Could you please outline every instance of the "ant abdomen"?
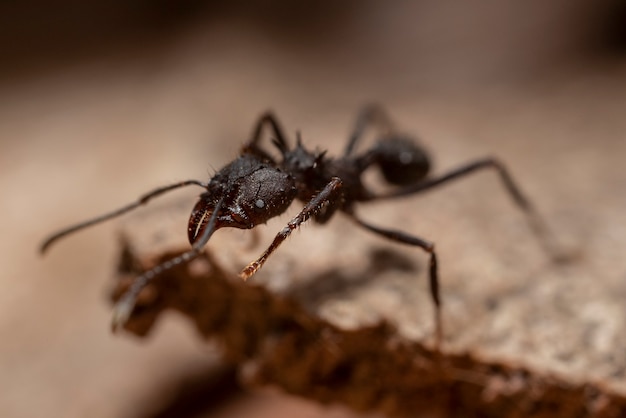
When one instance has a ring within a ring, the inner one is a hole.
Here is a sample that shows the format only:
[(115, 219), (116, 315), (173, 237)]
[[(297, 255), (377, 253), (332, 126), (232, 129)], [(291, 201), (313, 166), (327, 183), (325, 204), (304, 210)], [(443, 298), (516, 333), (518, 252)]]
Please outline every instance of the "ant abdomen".
[(394, 185), (406, 185), (413, 184), (425, 178), (430, 169), (430, 160), (428, 154), (417, 144), (411, 138), (400, 136), (393, 136), (381, 139), (375, 146), (373, 150), (375, 164), (379, 166), (382, 173), (386, 181)]

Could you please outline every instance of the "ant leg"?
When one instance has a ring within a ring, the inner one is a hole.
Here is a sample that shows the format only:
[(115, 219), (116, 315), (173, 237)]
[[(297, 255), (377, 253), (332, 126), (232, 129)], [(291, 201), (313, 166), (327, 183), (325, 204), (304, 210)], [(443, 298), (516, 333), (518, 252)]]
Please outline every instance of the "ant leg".
[(428, 179), (417, 184), (397, 189), (384, 194), (372, 196), (373, 200), (387, 199), (401, 197), (422, 192), (459, 178), (463, 177), (479, 170), (490, 168), (497, 171), (506, 190), (516, 205), (526, 214), (530, 227), (539, 240), (545, 251), (556, 261), (563, 261), (568, 258), (568, 255), (562, 253), (542, 218), (514, 180), (502, 162), (494, 158), (485, 158), (467, 164), (451, 171), (439, 177)]
[(333, 200), (338, 194), (342, 187), (342, 181), (337, 177), (333, 177), (329, 183), (314, 197), (305, 205), (301, 212), (288, 223), (286, 227), (278, 233), (271, 244), (259, 258), (246, 266), (240, 273), (240, 277), (245, 281), (257, 272), (262, 266), (268, 258), (291, 233), (294, 230), (310, 218), (319, 212), (326, 205), (331, 205), (337, 201)]
[(268, 111), (262, 115), (255, 125), (251, 139), (242, 148), (242, 152), (250, 152), (273, 161), (269, 154), (260, 148), (259, 143), (264, 126), (268, 125), (272, 130), (274, 135), (273, 142), (283, 155), (288, 149), (286, 138), (276, 116), (271, 112)]
[(115, 304), (112, 322), (112, 331), (114, 332), (128, 321), (140, 293), (154, 278), (166, 271), (180, 264), (190, 261), (199, 255), (202, 249), (206, 244), (214, 232), (218, 213), (224, 199), (222, 198), (218, 202), (208, 222), (207, 226), (197, 241), (192, 245), (192, 249), (180, 255), (162, 263), (154, 267), (135, 278), (130, 286)]
[(346, 212), (350, 217), (354, 221), (360, 226), (370, 231), (396, 242), (418, 247), (430, 254), (429, 271), (429, 282), (431, 297), (433, 302), (435, 319), (435, 347), (438, 352), (443, 339), (443, 328), (441, 314), (441, 302), (439, 289), (438, 266), (434, 243), (398, 230), (382, 228), (372, 225), (358, 218), (351, 212)]
[(357, 144), (362, 137), (365, 130), (368, 125), (377, 125), (387, 134), (393, 131), (393, 126), (389, 117), (381, 106), (372, 104), (366, 106), (359, 112), (354, 129), (350, 137), (344, 153), (344, 157), (350, 156), (354, 150)]
[(88, 227), (105, 221), (121, 215), (149, 202), (153, 198), (172, 190), (190, 185), (195, 185), (206, 188), (207, 184), (201, 182), (196, 180), (188, 180), (155, 189), (142, 196), (135, 202), (110, 212), (72, 226), (63, 229), (53, 234), (44, 240), (40, 248), (40, 253), (44, 254), (50, 246), (59, 239), (67, 235)]

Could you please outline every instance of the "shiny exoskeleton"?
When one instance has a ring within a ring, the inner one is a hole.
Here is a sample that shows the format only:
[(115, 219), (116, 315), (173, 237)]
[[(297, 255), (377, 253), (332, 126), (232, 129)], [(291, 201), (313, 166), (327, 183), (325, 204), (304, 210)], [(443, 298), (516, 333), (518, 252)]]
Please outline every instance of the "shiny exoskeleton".
[[(207, 184), (196, 180), (185, 181), (153, 190), (131, 204), (93, 219), (62, 230), (48, 238), (41, 247), (42, 252), (58, 239), (73, 232), (120, 215), (131, 210), (168, 191), (189, 185), (197, 185), (205, 189), (192, 211), (188, 227), (188, 237), (191, 244), (190, 250), (145, 272), (135, 280), (116, 306), (113, 322), (114, 328), (124, 324), (130, 316), (139, 292), (156, 276), (164, 271), (198, 256), (215, 231), (224, 227), (251, 229), (283, 213), (296, 199), (304, 203), (304, 207), (277, 235), (260, 257), (246, 266), (239, 275), (245, 280), (257, 272), (272, 253), (296, 228), (311, 218), (318, 223), (325, 223), (337, 212), (341, 212), (358, 225), (374, 233), (397, 242), (420, 248), (429, 254), (430, 290), (435, 309), (436, 339), (438, 345), (442, 336), (437, 254), (433, 242), (401, 231), (373, 225), (356, 215), (358, 203), (402, 197), (424, 191), (484, 168), (492, 168), (498, 173), (506, 189), (516, 204), (527, 214), (534, 231), (543, 236), (544, 226), (505, 168), (498, 160), (491, 158), (477, 160), (438, 176), (429, 176), (431, 166), (428, 154), (412, 138), (397, 132), (385, 112), (377, 106), (369, 106), (361, 111), (343, 154), (337, 158), (329, 158), (324, 151), (312, 151), (304, 146), (299, 136), (294, 146), (290, 145), (276, 117), (271, 113), (264, 114), (256, 124), (251, 139), (243, 146), (240, 156), (217, 172)], [(380, 193), (370, 190), (362, 180), (363, 173), (370, 168), (378, 168), (390, 186), (388, 192)], [(368, 125), (377, 128), (375, 141), (372, 147), (359, 153), (357, 147)], [(270, 128), (276, 158), (260, 144), (264, 128)]]

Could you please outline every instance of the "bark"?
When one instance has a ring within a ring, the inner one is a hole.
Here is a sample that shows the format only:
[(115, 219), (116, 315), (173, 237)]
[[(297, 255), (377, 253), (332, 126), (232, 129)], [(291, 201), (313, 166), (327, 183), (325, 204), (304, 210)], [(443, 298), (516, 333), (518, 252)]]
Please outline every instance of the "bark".
[[(360, 411), (377, 411), (392, 416), (534, 417), (618, 417), (626, 415), (626, 398), (605, 384), (588, 381), (577, 381), (576, 377), (553, 373), (550, 369), (523, 365), (523, 355), (519, 359), (499, 360), (480, 348), (471, 350), (453, 349), (445, 342), (440, 353), (434, 349), (430, 338), (415, 340), (399, 330), (411, 325), (381, 317), (370, 318), (359, 314), (363, 300), (352, 296), (369, 282), (344, 278), (334, 270), (313, 273), (316, 279), (272, 287), (272, 281), (281, 275), (280, 264), (270, 268), (266, 280), (242, 282), (234, 269), (223, 267), (213, 254), (224, 251), (227, 246), (222, 244), (186, 265), (179, 266), (159, 276), (143, 292), (125, 329), (141, 337), (147, 336), (163, 312), (171, 309), (183, 314), (207, 343), (216, 342), (222, 348), (224, 363), (236, 366), (245, 384), (277, 386), (287, 392), (326, 403), (342, 403)], [(141, 271), (177, 255), (188, 248), (181, 233), (162, 224), (154, 234), (155, 219), (163, 219), (162, 212), (158, 211), (131, 219), (122, 232), (119, 278), (112, 296), (115, 301)], [(390, 252), (370, 259), (363, 271), (375, 276), (394, 271), (399, 275), (404, 269), (415, 275), (415, 269), (400, 256)], [(343, 309), (320, 313), (318, 304), (343, 294)], [(414, 304), (409, 300), (392, 306), (398, 312), (414, 310)], [(385, 298), (373, 298), (369, 304), (385, 304)], [(291, 272), (296, 276), (303, 273), (296, 267)], [(376, 306), (369, 305), (366, 310), (375, 310)], [(413, 321), (407, 315), (403, 321)]]

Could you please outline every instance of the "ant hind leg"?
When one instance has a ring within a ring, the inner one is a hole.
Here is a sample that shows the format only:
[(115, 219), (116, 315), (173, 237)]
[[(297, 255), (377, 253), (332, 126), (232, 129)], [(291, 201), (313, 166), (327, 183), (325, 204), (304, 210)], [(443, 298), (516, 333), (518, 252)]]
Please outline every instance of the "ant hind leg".
[(358, 218), (352, 212), (347, 212), (351, 219), (360, 226), (374, 233), (396, 242), (418, 247), (424, 250), (430, 255), (429, 268), (429, 282), (431, 298), (433, 302), (435, 319), (435, 350), (439, 353), (443, 338), (443, 327), (441, 315), (441, 301), (439, 289), (438, 264), (434, 243), (401, 231), (379, 227), (368, 223)]
[(388, 134), (393, 131), (393, 125), (389, 116), (381, 106), (372, 104), (364, 107), (359, 113), (352, 133), (346, 146), (344, 153), (344, 157), (349, 157), (356, 147), (358, 143), (362, 138), (366, 128), (370, 125), (374, 125), (383, 131), (383, 133)]
[(563, 250), (558, 243), (545, 222), (531, 202), (525, 195), (504, 164), (496, 158), (483, 158), (466, 164), (437, 177), (429, 178), (414, 185), (398, 188), (389, 192), (372, 197), (372, 200), (379, 200), (402, 197), (426, 191), (451, 182), (456, 179), (463, 178), (470, 174), (487, 169), (492, 169), (496, 171), (506, 191), (515, 204), (525, 215), (531, 229), (547, 254), (556, 262), (563, 262), (568, 261), (574, 256)]

